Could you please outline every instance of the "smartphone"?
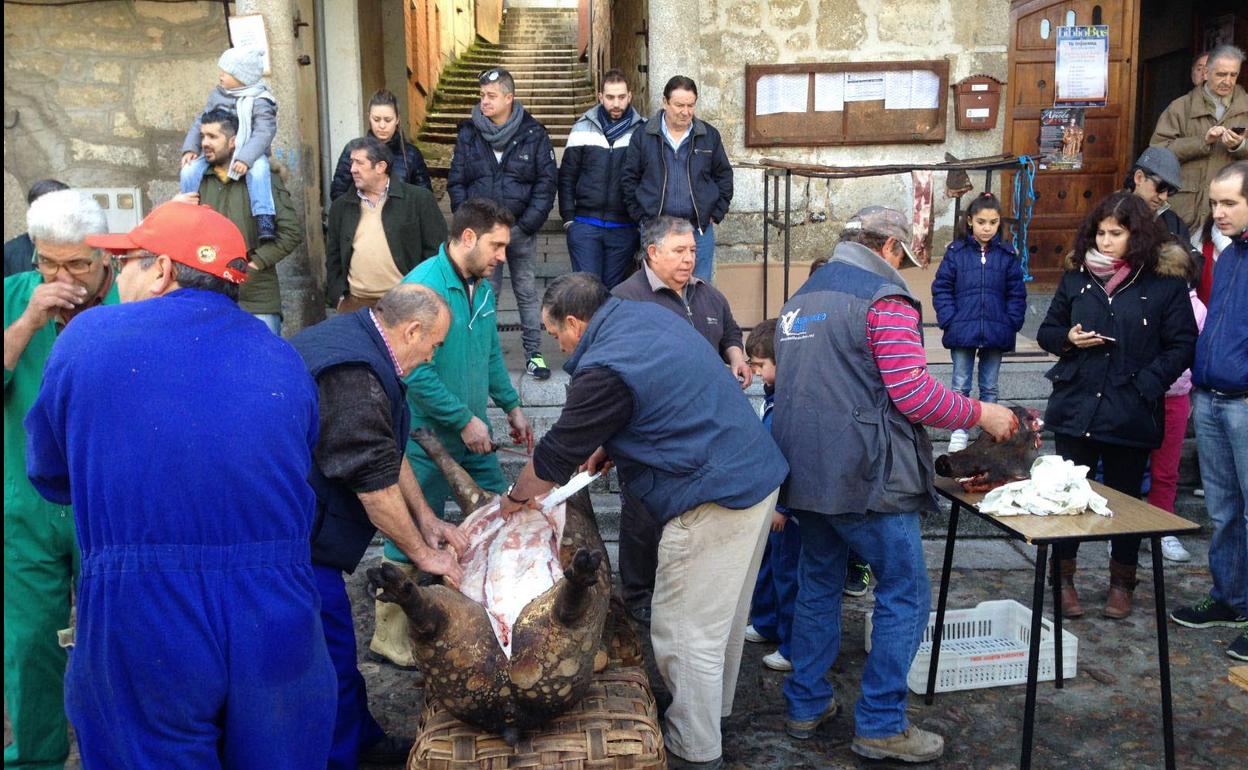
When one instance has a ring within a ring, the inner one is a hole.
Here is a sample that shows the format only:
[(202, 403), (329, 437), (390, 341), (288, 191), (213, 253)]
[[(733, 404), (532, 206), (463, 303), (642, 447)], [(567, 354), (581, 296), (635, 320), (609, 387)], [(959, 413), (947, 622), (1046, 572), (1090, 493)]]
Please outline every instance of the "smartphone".
[(1094, 333), (1096, 338), (1109, 342), (1116, 342), (1116, 339), (1112, 337), (1099, 334), (1100, 333)]
[(1248, 128), (1244, 126), (1238, 126), (1236, 127), (1231, 127), (1230, 130), (1238, 135), (1243, 135)]

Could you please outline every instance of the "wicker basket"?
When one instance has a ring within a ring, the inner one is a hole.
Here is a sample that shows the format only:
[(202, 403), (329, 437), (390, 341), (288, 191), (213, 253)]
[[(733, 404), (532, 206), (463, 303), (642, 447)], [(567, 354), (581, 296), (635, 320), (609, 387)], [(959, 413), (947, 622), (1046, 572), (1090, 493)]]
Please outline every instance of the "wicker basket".
[(416, 742), (409, 756), (407, 770), (664, 770), (666, 763), (663, 739), (659, 726), (656, 706), (644, 669), (632, 667), (608, 669), (595, 676), (584, 699), (571, 711), (555, 719), (543, 730), (524, 734), (516, 747), (508, 746), (501, 737), (467, 725), (448, 713), (439, 703), (427, 701), (422, 711)]

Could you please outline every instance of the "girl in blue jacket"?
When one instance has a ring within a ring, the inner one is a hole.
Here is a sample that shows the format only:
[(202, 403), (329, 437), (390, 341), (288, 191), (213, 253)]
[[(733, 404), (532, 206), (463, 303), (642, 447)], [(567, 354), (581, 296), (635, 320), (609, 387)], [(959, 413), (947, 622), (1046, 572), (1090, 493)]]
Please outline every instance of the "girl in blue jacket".
[[(939, 326), (943, 331), (943, 345), (951, 350), (953, 367), (952, 388), (965, 396), (970, 396), (972, 374), (977, 354), (979, 359), (978, 396), (981, 401), (996, 403), (998, 376), (1003, 353), (1014, 350), (1016, 334), (1024, 323), (1026, 307), (1026, 291), (1020, 262), (1012, 248), (1000, 240), (1001, 205), (992, 193), (983, 193), (972, 202), (967, 211), (966, 222), (970, 234), (949, 244), (932, 285), (932, 298)], [(962, 450), (967, 444), (966, 430), (952, 433), (949, 446), (950, 452)]]

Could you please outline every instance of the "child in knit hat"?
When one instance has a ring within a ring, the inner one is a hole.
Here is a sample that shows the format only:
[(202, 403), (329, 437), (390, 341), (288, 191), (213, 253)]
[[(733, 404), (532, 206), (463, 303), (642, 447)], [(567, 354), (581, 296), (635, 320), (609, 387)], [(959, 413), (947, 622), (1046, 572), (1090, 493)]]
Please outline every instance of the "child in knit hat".
[[(223, 53), (218, 62), (219, 71), (218, 84), (209, 94), (203, 115), (219, 107), (237, 113), (239, 126), (232, 157), (228, 164), (228, 178), (236, 180), (245, 175), (252, 211), (261, 241), (275, 240), (275, 209), (270, 178), (271, 171), (268, 157), (277, 126), (277, 108), (276, 99), (262, 80), (263, 70), (262, 50), (253, 48), (230, 48)], [(182, 193), (196, 193), (209, 167), (200, 152), (202, 115), (196, 117), (184, 140), (180, 188)]]

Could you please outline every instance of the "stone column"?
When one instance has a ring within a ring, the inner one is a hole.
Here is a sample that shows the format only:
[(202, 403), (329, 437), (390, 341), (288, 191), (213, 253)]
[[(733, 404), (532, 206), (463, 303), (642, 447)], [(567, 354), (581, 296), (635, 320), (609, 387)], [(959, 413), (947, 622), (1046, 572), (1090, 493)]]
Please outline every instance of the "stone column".
[(649, 0), (648, 76), (650, 106), (647, 114), (652, 114), (661, 108), (663, 86), (671, 77), (678, 74), (689, 77), (700, 84), (701, 72), (700, 56), (702, 49), (700, 42), (701, 29), (700, 14), (700, 3), (696, 0)]

